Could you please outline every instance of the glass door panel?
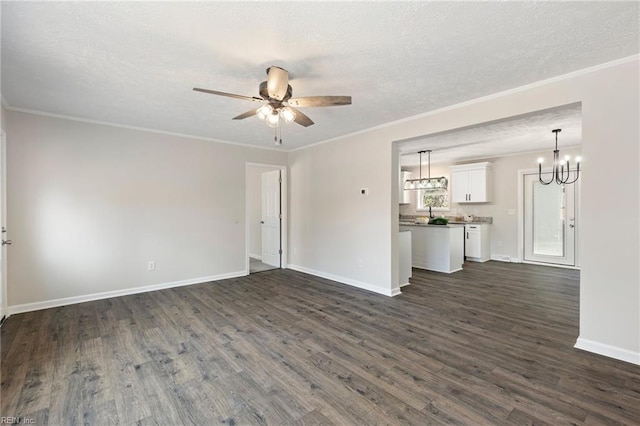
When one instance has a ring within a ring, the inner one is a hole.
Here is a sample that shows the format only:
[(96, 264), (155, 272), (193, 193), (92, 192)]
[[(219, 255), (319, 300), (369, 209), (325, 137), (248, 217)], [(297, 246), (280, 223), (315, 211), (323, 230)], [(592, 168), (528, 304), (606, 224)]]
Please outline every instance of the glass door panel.
[[(576, 265), (575, 252), (575, 200), (575, 185), (557, 185), (555, 182), (549, 185), (539, 184), (538, 173), (524, 175), (524, 244), (524, 260), (529, 261), (574, 266)], [(549, 176), (545, 177), (543, 173), (543, 179), (549, 179)]]
[(558, 256), (563, 257), (565, 253), (565, 233), (564, 233), (566, 213), (566, 195), (564, 186), (556, 185), (552, 185), (545, 186), (537, 182), (532, 183), (533, 198), (532, 233), (533, 253), (537, 255)]

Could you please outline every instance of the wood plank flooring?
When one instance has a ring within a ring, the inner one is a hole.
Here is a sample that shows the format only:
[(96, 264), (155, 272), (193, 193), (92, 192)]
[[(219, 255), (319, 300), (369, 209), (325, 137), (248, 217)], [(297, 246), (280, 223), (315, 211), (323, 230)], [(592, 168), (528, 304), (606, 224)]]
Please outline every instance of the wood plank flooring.
[(531, 265), (490, 262), (484, 264), (466, 263), (463, 271), (451, 275), (415, 270), (412, 282), (399, 297), (389, 298), (289, 270), (275, 270), (240, 278), (62, 307), (12, 316), (3, 325), (1, 335), (1, 415), (32, 419), (38, 425), (114, 424), (125, 425), (264, 425), (384, 425), (466, 424), (470, 425), (535, 424), (640, 424), (640, 367), (573, 349), (578, 332), (579, 272)]

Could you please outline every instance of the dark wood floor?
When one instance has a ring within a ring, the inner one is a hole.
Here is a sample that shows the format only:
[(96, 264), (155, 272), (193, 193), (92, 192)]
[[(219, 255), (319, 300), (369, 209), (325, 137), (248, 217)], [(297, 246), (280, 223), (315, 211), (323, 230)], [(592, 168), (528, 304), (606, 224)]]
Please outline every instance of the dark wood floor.
[(26, 416), (39, 424), (62, 425), (85, 424), (235, 425), (250, 424), (292, 425), (463, 424), (640, 424), (640, 367), (573, 349), (578, 332), (579, 272), (528, 265), (490, 262), (485, 264), (467, 263), (463, 271), (450, 275), (415, 270), (411, 285), (398, 297), (388, 298), (289, 270), (276, 270), (240, 278), (99, 301), (11, 316), (2, 328), (1, 404), (2, 416)]

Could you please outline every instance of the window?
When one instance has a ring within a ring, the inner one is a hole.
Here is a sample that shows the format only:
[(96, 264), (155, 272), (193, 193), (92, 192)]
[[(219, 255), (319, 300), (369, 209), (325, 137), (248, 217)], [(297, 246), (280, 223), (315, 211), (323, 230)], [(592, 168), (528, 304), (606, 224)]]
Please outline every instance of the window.
[(430, 205), (433, 211), (450, 211), (450, 197), (448, 189), (424, 189), (417, 192), (417, 211), (428, 211)]

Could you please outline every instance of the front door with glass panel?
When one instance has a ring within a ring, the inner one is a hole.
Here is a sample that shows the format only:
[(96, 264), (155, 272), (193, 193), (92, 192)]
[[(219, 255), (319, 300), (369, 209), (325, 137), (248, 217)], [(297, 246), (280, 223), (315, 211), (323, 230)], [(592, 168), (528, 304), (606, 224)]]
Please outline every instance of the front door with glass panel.
[[(533, 174), (525, 174), (523, 179), (524, 189), (524, 261), (537, 262), (560, 265), (578, 266), (576, 255), (577, 227), (577, 197), (579, 189), (578, 184), (559, 185), (554, 182), (548, 185), (543, 185), (539, 182), (538, 173)], [(543, 174), (543, 179), (549, 179), (550, 173)]]

